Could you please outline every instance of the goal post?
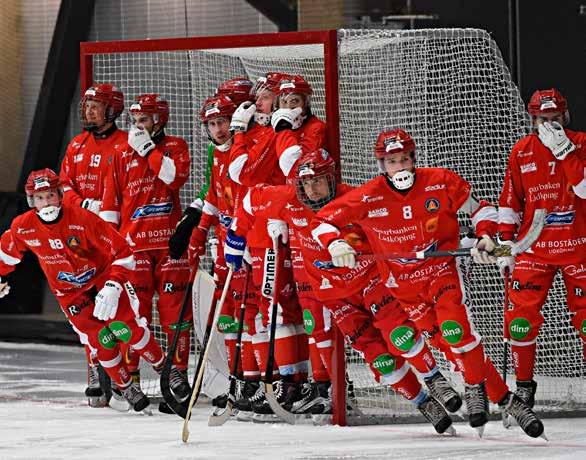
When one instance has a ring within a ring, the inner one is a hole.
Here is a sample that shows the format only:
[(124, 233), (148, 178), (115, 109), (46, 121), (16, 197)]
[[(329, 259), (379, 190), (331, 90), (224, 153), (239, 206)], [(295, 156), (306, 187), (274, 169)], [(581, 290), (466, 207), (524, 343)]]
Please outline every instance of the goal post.
[[(417, 165), (446, 167), (454, 170), (471, 182), (478, 196), (493, 202), (497, 201), (510, 151), (515, 142), (530, 131), (530, 119), (497, 46), (486, 31), (474, 29), (364, 30), (297, 32), (209, 37), (81, 43), (81, 92), (95, 81), (116, 83), (123, 91), (128, 105), (138, 94), (149, 92), (161, 92), (170, 102), (168, 133), (182, 137), (188, 142), (192, 158), (191, 175), (182, 192), (182, 205), (187, 205), (203, 184), (208, 140), (200, 125), (198, 114), (203, 102), (222, 81), (238, 76), (248, 76), (252, 81), (270, 70), (304, 75), (313, 88), (312, 111), (327, 123), (328, 148), (339, 164), (343, 180), (352, 185), (360, 185), (378, 174), (372, 151), (377, 134), (383, 129), (401, 127), (412, 134), (417, 144)], [(565, 301), (565, 293), (559, 275), (543, 309), (545, 321), (539, 337), (536, 370), (538, 412), (584, 411), (586, 407), (586, 376), (580, 339), (572, 325)], [(411, 404), (377, 383), (359, 355), (345, 347), (341, 334), (335, 330), (335, 365), (334, 422), (340, 424), (374, 423), (415, 417), (418, 413)], [(485, 349), (499, 370), (502, 366), (503, 296), (502, 280), (495, 266), (466, 266), (466, 303), (484, 340)], [(346, 414), (346, 404), (341, 404), (346, 370), (354, 384), (358, 405), (365, 417)], [(461, 380), (438, 353), (437, 358), (446, 373), (462, 391)], [(122, 127), (128, 122), (122, 116), (119, 122)], [(514, 372), (509, 362), (509, 377)]]

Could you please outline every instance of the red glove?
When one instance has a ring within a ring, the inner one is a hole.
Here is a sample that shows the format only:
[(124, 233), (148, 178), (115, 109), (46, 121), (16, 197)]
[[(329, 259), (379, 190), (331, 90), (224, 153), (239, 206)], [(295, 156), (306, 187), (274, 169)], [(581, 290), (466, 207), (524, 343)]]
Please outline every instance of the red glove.
[(206, 249), (207, 231), (204, 230), (198, 227), (193, 229), (189, 243), (188, 252), (190, 266), (193, 268), (196, 267), (199, 262), (199, 258), (204, 255), (205, 255)]

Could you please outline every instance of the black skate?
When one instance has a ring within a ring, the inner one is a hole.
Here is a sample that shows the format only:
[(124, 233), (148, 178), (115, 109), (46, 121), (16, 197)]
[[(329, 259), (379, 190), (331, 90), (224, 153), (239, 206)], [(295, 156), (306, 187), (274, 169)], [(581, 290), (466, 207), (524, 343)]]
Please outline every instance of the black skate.
[(188, 382), (187, 370), (180, 370), (175, 367), (174, 366), (171, 370), (169, 377), (169, 385), (177, 400), (177, 401), (182, 402), (186, 401), (187, 399), (191, 397), (191, 388)]
[(236, 399), (234, 403), (234, 408), (239, 411), (252, 412), (252, 403), (251, 399), (255, 396), (261, 384), (257, 381), (245, 380), (244, 379), (240, 396), (236, 395)]
[(452, 420), (440, 402), (436, 400), (433, 396), (427, 395), (426, 399), (420, 404), (417, 407), (421, 414), (431, 423), (438, 434), (442, 434), (446, 432), (454, 436), (457, 433), (452, 425)]
[(515, 394), (508, 392), (502, 400), (498, 403), (504, 413), (514, 418), (517, 423), (527, 435), (534, 438), (541, 437), (545, 439), (544, 428), (543, 424), (526, 402), (523, 401), (520, 397)]
[(489, 405), (484, 382), (474, 385), (465, 384), (465, 398), (469, 421), (469, 425), (477, 430), (480, 437), (482, 437), (484, 431), (484, 427), (488, 421)]
[[(216, 408), (225, 408), (227, 404), (229, 398), (229, 394), (228, 392), (215, 397), (212, 400), (212, 405)], [(243, 389), (245, 384), (245, 380), (236, 379), (236, 383), (235, 396), (236, 399), (240, 398)]]
[[(529, 381), (517, 381), (515, 394), (522, 400), (532, 409), (535, 404), (535, 397), (537, 385), (535, 381), (531, 380)], [(503, 411), (502, 418), (503, 422), (503, 426), (507, 429), (516, 424), (516, 422), (514, 418)]]
[(88, 399), (88, 405), (91, 407), (99, 408), (107, 406), (108, 402), (105, 394), (101, 387), (100, 383), (99, 372), (99, 365), (92, 366), (88, 364), (87, 370), (88, 372), (88, 385), (84, 392)]
[[(239, 411), (235, 418), (239, 421), (249, 421), (253, 420), (254, 412), (254, 405), (262, 404), (265, 398), (264, 395), (264, 386), (261, 382), (251, 381), (247, 381), (244, 388), (242, 397), (236, 400), (234, 407)], [(250, 396), (246, 396), (254, 389), (255, 389), (254, 393)]]
[[(301, 389), (301, 398), (292, 404), (291, 411), (296, 414), (308, 414), (313, 413), (312, 410), (317, 405), (323, 406), (327, 397), (328, 390), (330, 386), (330, 382), (306, 382)], [(326, 395), (325, 399), (320, 394), (318, 387), (319, 384), (322, 388)], [(320, 413), (323, 413), (323, 409)]]
[(462, 400), (460, 396), (453, 388), (445, 377), (439, 371), (431, 377), (424, 380), (429, 390), (431, 395), (441, 403), (449, 413), (455, 413), (462, 407)]
[(266, 394), (262, 404), (253, 405), (253, 410), (256, 414), (252, 421), (276, 421), (280, 419), (289, 423), (294, 423), (296, 417), (291, 412), (293, 404), (301, 398), (301, 384), (296, 382), (290, 382), (282, 380), (278, 380), (273, 385), (273, 392), (276, 403), (280, 406), (274, 409), (279, 411), (277, 415), (267, 399)]
[(129, 386), (123, 389), (118, 388), (114, 389), (113, 387), (113, 394), (122, 395), (130, 404), (133, 407), (134, 411), (139, 412), (144, 410), (150, 405), (150, 401), (148, 397), (143, 393), (139, 386), (134, 384), (130, 384)]

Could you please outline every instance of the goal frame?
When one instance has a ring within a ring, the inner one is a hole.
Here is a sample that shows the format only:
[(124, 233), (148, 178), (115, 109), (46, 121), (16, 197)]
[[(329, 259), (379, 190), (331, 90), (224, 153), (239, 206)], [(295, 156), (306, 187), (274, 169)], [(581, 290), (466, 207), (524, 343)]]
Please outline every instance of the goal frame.
[[(93, 83), (93, 58), (98, 55), (105, 54), (201, 50), (301, 45), (323, 45), (325, 94), (326, 132), (329, 151), (338, 166), (338, 177), (340, 173), (340, 127), (338, 73), (338, 49), (339, 45), (338, 30), (332, 30), (297, 32), (286, 32), (176, 38), (87, 42), (80, 42), (80, 91), (82, 96)], [(332, 423), (342, 426), (347, 426), (346, 409), (345, 355), (343, 336), (337, 327), (332, 327), (333, 341), (334, 347), (332, 365), (334, 369), (332, 383), (333, 414)]]

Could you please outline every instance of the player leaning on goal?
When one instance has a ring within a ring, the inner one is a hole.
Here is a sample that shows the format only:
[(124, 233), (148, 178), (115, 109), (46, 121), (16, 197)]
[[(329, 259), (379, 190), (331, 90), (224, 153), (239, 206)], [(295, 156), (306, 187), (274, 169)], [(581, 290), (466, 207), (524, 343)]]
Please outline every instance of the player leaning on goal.
[[(37, 256), (52, 291), (56, 297), (65, 315), (82, 342), (90, 348), (105, 371), (134, 409), (139, 411), (149, 406), (149, 400), (144, 394), (134, 388), (130, 374), (121, 356), (119, 344), (123, 343), (131, 346), (159, 372), (163, 366), (164, 356), (143, 318), (138, 316), (138, 300), (133, 287), (128, 281), (135, 268), (135, 259), (129, 246), (123, 237), (94, 214), (64, 201), (61, 180), (51, 169), (31, 172), (27, 180), (25, 189), (29, 206), (33, 209), (15, 218), (10, 228), (2, 236), (0, 242), (0, 273), (2, 277), (11, 272), (20, 261), (25, 251), (30, 250)], [(0, 298), (8, 293), (9, 286), (0, 277)]]
[[(419, 328), (431, 336), (441, 333), (447, 356), (462, 372), (465, 383), (465, 397), (470, 425), (482, 433), (484, 425), (488, 422), (488, 397), (506, 412), (516, 418), (525, 432), (534, 438), (543, 434), (543, 425), (527, 405), (510, 391), (489, 360), (485, 358), (481, 336), (475, 331), (463, 301), (463, 292), (455, 260), (449, 257), (420, 259), (393, 258), (391, 253), (405, 250), (422, 251), (433, 249), (457, 249), (459, 242), (459, 226), (456, 212), (460, 210), (470, 215), (478, 238), (474, 250), (475, 262), (494, 262), (495, 258), (488, 254), (496, 248), (491, 236), (496, 229), (497, 212), (494, 207), (475, 198), (468, 183), (454, 172), (443, 168), (415, 168), (415, 143), (411, 136), (401, 129), (381, 132), (375, 145), (375, 156), (382, 174), (323, 208), (312, 225), (314, 238), (330, 252), (334, 266), (356, 267), (356, 251), (344, 240), (340, 238), (340, 229), (351, 223), (359, 225), (364, 231), (375, 254), (390, 254), (388, 260), (379, 260), (378, 266), (387, 288), (398, 300)], [(421, 314), (431, 309), (438, 319), (432, 324), (423, 320), (427, 315)]]
[[(117, 129), (115, 122), (124, 109), (124, 96), (121, 90), (111, 83), (96, 83), (86, 90), (80, 104), (80, 118), (84, 131), (73, 138), (67, 147), (61, 166), (60, 177), (64, 185), (64, 201), (89, 210), (95, 214), (99, 213), (103, 191), (103, 186), (115, 147), (126, 142), (127, 132)], [(100, 386), (98, 371), (98, 364), (94, 362), (89, 352), (89, 347), (85, 347), (88, 366), (88, 386), (85, 392), (91, 407), (103, 407), (107, 402), (106, 397)]]
[[(131, 105), (130, 112), (134, 125), (129, 132), (127, 141), (116, 150), (106, 182), (100, 217), (115, 226), (127, 240), (134, 252), (137, 263), (137, 269), (133, 280), (140, 303), (141, 315), (152, 321), (152, 301), (155, 291), (159, 296), (157, 303), (160, 324), (168, 337), (172, 337), (178, 328), (180, 333), (177, 351), (173, 356), (173, 366), (170, 377), (170, 386), (178, 400), (189, 398), (190, 388), (186, 378), (190, 348), (191, 308), (181, 324), (176, 323), (190, 276), (187, 256), (175, 261), (169, 258), (168, 240), (181, 215), (179, 189), (188, 179), (190, 159), (186, 142), (181, 138), (167, 135), (164, 129), (169, 117), (169, 104), (163, 97), (157, 94), (143, 94)], [(125, 357), (133, 378), (133, 385), (140, 389), (139, 358), (129, 347)]]
[[(343, 196), (354, 188), (344, 184), (336, 184), (334, 161), (323, 148), (302, 155), (295, 170), (295, 179), (288, 185), (252, 188), (244, 199), (243, 211), (238, 214), (236, 230), (228, 241), (238, 240), (248, 225), (251, 216), (269, 218), (269, 226), (274, 234), (286, 239), (289, 235), (287, 224), (291, 230), (294, 273), (298, 288), (304, 286), (299, 295), (307, 331), (317, 344), (318, 358), (312, 360), (312, 367), (317, 364), (316, 369), (326, 368), (325, 374), (316, 379), (319, 398), (304, 398), (305, 408), (299, 403), (293, 405), (293, 411), (299, 405), (299, 412), (324, 413), (330, 408), (329, 380), (332, 370), (330, 320), (334, 320), (352, 347), (364, 356), (377, 380), (392, 387), (416, 405), (439, 433), (448, 431), (452, 421), (438, 401), (424, 390), (410, 368), (409, 363), (423, 375), (433, 394), (454, 413), (461, 405), (461, 399), (439, 372), (434, 359), (422, 336), (384, 287), (377, 272), (375, 261), (364, 261), (351, 270), (344, 267), (323, 270), (313, 262), (322, 259), (328, 254), (312, 237), (309, 224), (320, 209), (333, 199)], [(342, 229), (343, 238), (366, 250), (368, 245), (360, 229), (355, 226)], [(274, 219), (284, 219), (279, 227)], [(404, 337), (402, 341), (392, 339), (396, 337)]]
[(499, 232), (503, 244), (511, 245), (515, 234), (519, 240), (525, 235), (536, 210), (544, 207), (548, 212), (544, 228), (531, 250), (516, 257), (501, 257), (497, 262), (502, 271), (513, 272), (509, 288), (512, 308), (506, 312), (506, 331), (511, 344), (517, 382), (516, 393), (532, 407), (537, 385), (533, 378), (538, 333), (544, 319), (540, 313), (556, 273), (561, 270), (567, 292), (567, 303), (572, 316), (572, 322), (582, 341), (586, 360), (586, 133), (572, 131), (564, 127), (570, 122), (566, 99), (555, 89), (535, 91), (529, 102), (528, 111), (532, 118), (533, 132), (519, 140), (512, 149), (499, 202)]

